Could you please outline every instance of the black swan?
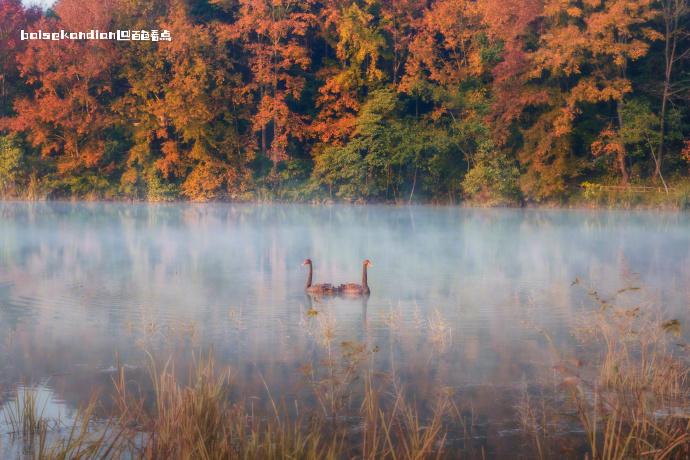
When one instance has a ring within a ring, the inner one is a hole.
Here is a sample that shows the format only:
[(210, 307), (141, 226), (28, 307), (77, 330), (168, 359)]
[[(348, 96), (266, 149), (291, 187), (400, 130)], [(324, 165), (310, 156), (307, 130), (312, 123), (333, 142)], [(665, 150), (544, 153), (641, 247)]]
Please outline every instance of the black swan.
[(351, 296), (365, 296), (370, 294), (370, 289), (367, 282), (367, 268), (374, 265), (367, 259), (363, 261), (362, 274), (362, 283), (360, 284), (353, 283), (341, 284), (338, 289), (340, 293), (344, 295)]
[(305, 259), (302, 265), (308, 265), (309, 270), (305, 288), (305, 291), (310, 294), (321, 295), (336, 295), (339, 290), (338, 288), (329, 283), (316, 284), (312, 284), (313, 270), (313, 265), (311, 259)]

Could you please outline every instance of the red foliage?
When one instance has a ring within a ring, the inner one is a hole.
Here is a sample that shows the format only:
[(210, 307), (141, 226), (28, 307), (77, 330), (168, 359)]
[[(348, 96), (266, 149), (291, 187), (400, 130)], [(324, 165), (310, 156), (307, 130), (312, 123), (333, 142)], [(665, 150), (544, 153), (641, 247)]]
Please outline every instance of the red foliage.
[[(83, 166), (89, 168), (104, 166), (101, 161), (104, 150), (102, 131), (110, 125), (112, 119), (106, 102), (111, 92), (112, 71), (116, 57), (115, 49), (112, 42), (97, 40), (66, 40), (62, 41), (37, 40), (28, 42), (25, 52), (18, 57), (20, 73), (34, 89), (33, 96), (20, 98), (15, 103), (16, 117), (10, 122), (13, 129), (26, 131), (31, 142), (40, 149), (44, 155), (59, 154), (58, 167), (61, 172), (69, 171)], [(93, 2), (82, 2), (78, 0), (60, 0), (54, 7), (59, 19), (43, 18), (32, 26), (43, 31), (69, 30), (83, 30), (83, 24), (89, 24), (93, 29), (108, 30), (113, 9), (111, 1)]]

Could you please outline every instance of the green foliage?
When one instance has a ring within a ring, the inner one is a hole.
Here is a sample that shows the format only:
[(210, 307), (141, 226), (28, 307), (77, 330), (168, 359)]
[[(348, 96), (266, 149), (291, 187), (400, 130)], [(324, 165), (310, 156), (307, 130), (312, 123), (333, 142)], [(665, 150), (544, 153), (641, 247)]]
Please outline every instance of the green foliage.
[(146, 186), (146, 200), (155, 202), (168, 201), (173, 201), (178, 198), (180, 191), (177, 185), (164, 180), (161, 176), (159, 172), (154, 169), (149, 169), (146, 174), (145, 178)]
[(648, 103), (647, 103), (636, 98), (626, 102), (621, 109), (622, 125), (619, 130), (619, 134), (621, 142), (628, 147), (628, 152), (638, 158), (643, 158), (649, 155), (649, 152), (656, 148), (660, 139), (660, 133), (659, 129), (660, 121), (658, 116), (653, 113)]
[(326, 187), (330, 195), (347, 200), (381, 198), (387, 198), (387, 194), (394, 185), (392, 175), (393, 159), (391, 146), (395, 145), (399, 133), (388, 124), (396, 105), (396, 95), (391, 89), (381, 89), (373, 92), (362, 107), (356, 121), (353, 139), (344, 146), (326, 146), (323, 151), (315, 157), (313, 180), (318, 185)]
[(466, 175), (462, 183), (463, 190), (470, 199), (493, 206), (502, 205), (515, 205), (521, 202), (522, 196), (519, 184), (519, 171), (514, 161), (502, 154), (488, 150), (478, 154), (474, 165)]
[(0, 195), (4, 195), (13, 191), (19, 184), (23, 171), (23, 161), (24, 153), (16, 135), (7, 135), (5, 136), (0, 136)]

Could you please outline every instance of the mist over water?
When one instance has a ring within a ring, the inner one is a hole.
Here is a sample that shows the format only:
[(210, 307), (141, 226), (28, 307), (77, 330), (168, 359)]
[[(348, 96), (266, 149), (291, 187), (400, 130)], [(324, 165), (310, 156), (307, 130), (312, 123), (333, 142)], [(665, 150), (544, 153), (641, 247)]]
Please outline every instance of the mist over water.
[[(690, 218), (682, 213), (480, 209), (441, 207), (315, 207), (303, 205), (1, 203), (0, 208), (0, 390), (4, 390), (2, 402), (17, 385), (39, 385), (64, 412), (85, 402), (92, 390), (108, 387), (117, 364), (139, 370), (145, 361), (144, 349), (188, 358), (190, 348), (212, 348), (219, 361), (232, 367), (238, 396), (260, 396), (259, 375), (277, 395), (286, 397), (301, 392), (299, 367), (316, 355), (320, 338), (305, 332), (310, 307), (332, 324), (338, 341), (355, 341), (380, 348), (374, 363), (424, 398), (435, 384), (449, 386), (475, 400), (479, 412), (510, 428), (510, 392), (538, 377), (537, 367), (546, 356), (539, 330), (546, 330), (557, 343), (568, 344), (575, 316), (592, 307), (583, 288), (571, 285), (576, 278), (606, 295), (631, 285), (644, 288), (628, 301), (661, 306), (667, 315), (686, 323), (690, 315)], [(372, 259), (368, 277), (372, 292), (369, 301), (338, 299), (315, 301), (304, 295), (306, 271), (301, 262), (308, 257), (314, 260), (314, 282), (360, 282), (362, 259)], [(442, 344), (436, 347), (423, 346), (417, 330), (438, 330), (441, 323)]]

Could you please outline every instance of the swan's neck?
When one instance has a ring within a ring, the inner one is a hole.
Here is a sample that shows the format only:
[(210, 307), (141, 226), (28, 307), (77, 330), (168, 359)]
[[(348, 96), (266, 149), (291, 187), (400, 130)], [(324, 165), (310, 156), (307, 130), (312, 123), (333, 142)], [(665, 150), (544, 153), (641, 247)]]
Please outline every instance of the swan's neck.
[(362, 287), (365, 291), (369, 291), (369, 289), (367, 281), (367, 265), (365, 264), (363, 264), (362, 277)]
[(308, 274), (306, 284), (306, 286), (305, 286), (307, 289), (311, 287), (312, 285), (312, 279), (313, 271), (312, 264), (308, 264)]

